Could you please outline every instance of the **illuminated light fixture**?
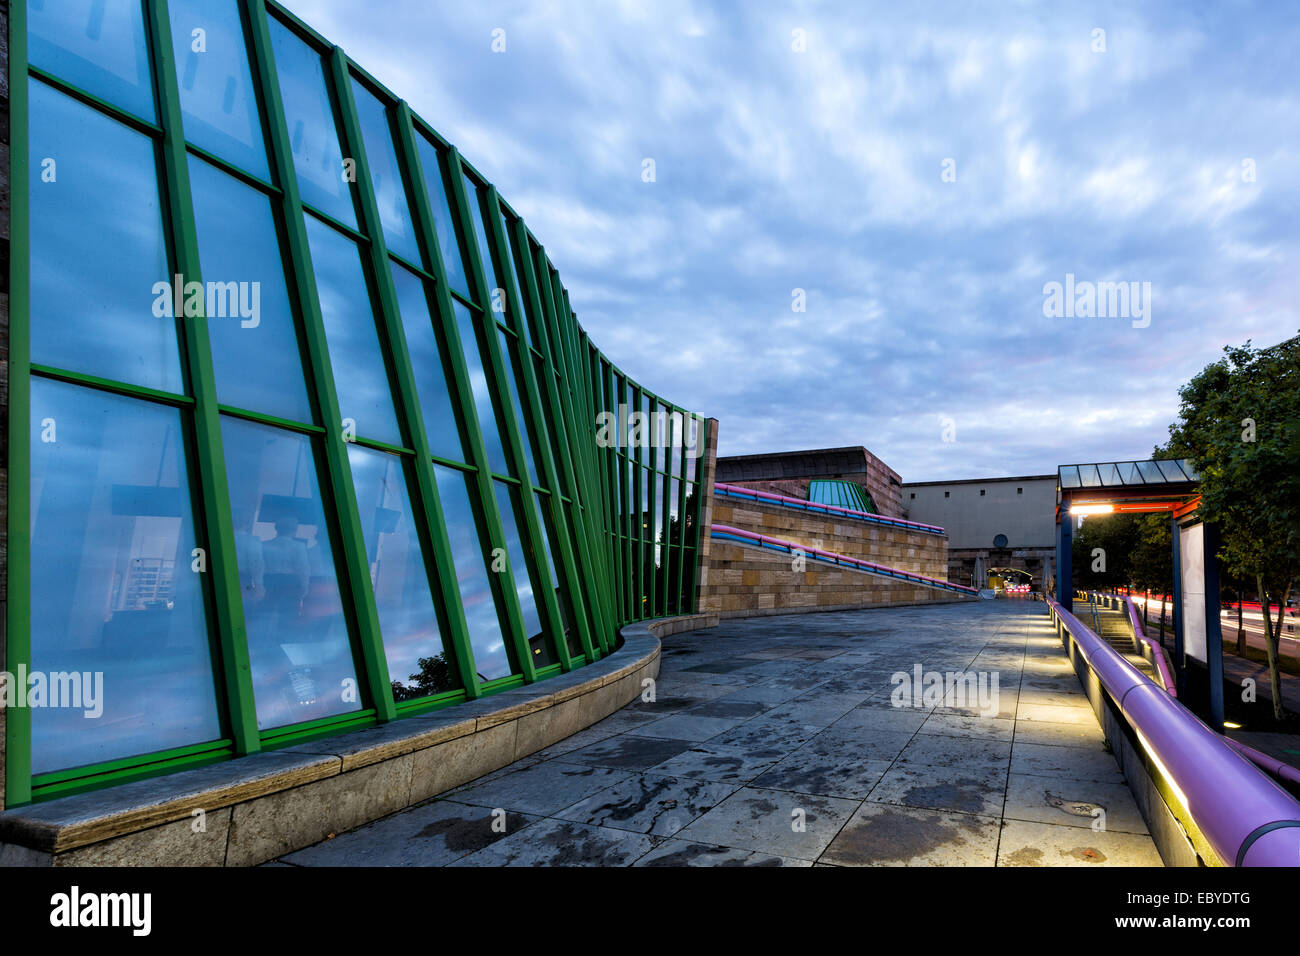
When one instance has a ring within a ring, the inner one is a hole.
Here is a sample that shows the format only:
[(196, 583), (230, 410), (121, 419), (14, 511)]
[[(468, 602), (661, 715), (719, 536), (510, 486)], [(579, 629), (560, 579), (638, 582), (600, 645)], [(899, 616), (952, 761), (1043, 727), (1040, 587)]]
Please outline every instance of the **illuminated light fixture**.
[(1069, 510), (1071, 515), (1087, 515), (1106, 514), (1113, 513), (1115, 509), (1113, 504), (1094, 504), (1092, 505), (1072, 505)]
[(1154, 750), (1142, 734), (1134, 729), (1140, 743), (1161, 776), (1183, 808), (1190, 813), (1190, 808), (1185, 795), (1177, 785), (1171, 775), (1156, 754)]
[(1238, 723), (1231, 721), (1224, 721), (1223, 726), (1227, 729), (1242, 729), (1242, 725)]

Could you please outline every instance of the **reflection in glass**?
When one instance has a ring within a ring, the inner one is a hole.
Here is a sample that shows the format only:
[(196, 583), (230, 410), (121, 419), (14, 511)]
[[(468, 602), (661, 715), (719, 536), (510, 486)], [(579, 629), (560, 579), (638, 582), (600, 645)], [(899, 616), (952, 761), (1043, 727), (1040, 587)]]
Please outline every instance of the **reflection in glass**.
[(523, 543), (516, 517), (515, 504), (517, 496), (513, 488), (504, 482), (494, 480), (493, 484), (504, 531), (506, 551), (509, 559), (529, 650), (534, 666), (540, 668), (555, 662), (555, 658), (550, 647), (542, 624)]
[(345, 175), (343, 153), (327, 88), (321, 55), (272, 16), (269, 20), (272, 47), (281, 93), (287, 130), (302, 201), (354, 228), (356, 223), (349, 182)]
[[(531, 315), (531, 306), (525, 299), (518, 281), (516, 264), (512, 256), (509, 262), (507, 271), (516, 299), (521, 305), (529, 319), (521, 323), (525, 328), (529, 343), (534, 347), (539, 347), (535, 337)], [(508, 250), (514, 248), (511, 226), (509, 221), (502, 211), (500, 218), (504, 235)]]
[[(177, 78), (186, 140), (267, 181), (270, 176), (237, 0), (168, 0)], [(203, 31), (197, 38), (194, 31)]]
[(537, 521), (541, 539), (541, 549), (545, 555), (550, 573), (550, 579), (554, 587), (570, 656), (574, 658), (580, 658), (584, 653), (580, 637), (573, 625), (573, 615), (567, 592), (557, 571), (557, 567), (562, 565), (562, 553), (552, 543), (555, 539), (548, 530), (549, 504), (544, 495), (535, 492), (535, 502), (537, 509)]
[(461, 685), (443, 643), (401, 462), (396, 456), (351, 444), (348, 450), (370, 575), (395, 701), (409, 700), (456, 689)]
[(205, 282), (235, 283), (236, 294), (257, 308), (243, 310), (253, 315), (245, 319), (238, 309), (225, 309), (225, 317), (209, 312), (208, 325), (218, 397), (223, 404), (308, 423), (314, 421), (305, 386), (294, 318), (288, 294), (270, 201), (262, 194), (192, 155), (189, 167), (202, 272)]
[(470, 385), (487, 454), (489, 467), (492, 472), (504, 475), (512, 475), (507, 464), (497, 425), (491, 393), (483, 361), (480, 355), (475, 319), (469, 309), (458, 301), (452, 303)]
[(416, 140), (427, 193), (449, 285), (468, 297), (469, 289), (460, 245), (453, 228), (454, 219), (451, 212), (442, 172), (441, 151), (421, 135), (417, 135)]
[(355, 422), (356, 435), (398, 446), (402, 445), (383, 353), (378, 336), (359, 252), (355, 242), (310, 215), (304, 215), (319, 299), (341, 417)]
[(421, 258), (408, 203), (406, 190), (401, 174), (388, 113), (383, 103), (360, 82), (353, 78), (352, 87), (375, 198), (379, 211), (388, 250), (407, 259), (412, 264), (421, 265)]
[(527, 469), (532, 484), (538, 485), (538, 478), (527, 423), (521, 401), (516, 371), (517, 367), (515, 341), (508, 333), (498, 327), (501, 352), (509, 394), (515, 414)]
[[(152, 121), (156, 116), (150, 77), (149, 56), (145, 35), (141, 3), (137, 0), (31, 0), (28, 4), (28, 59), (31, 64), (46, 70), (64, 80), (138, 116)], [(39, 115), (33, 103), (32, 118)]]
[(31, 708), (32, 772), (40, 773), (221, 739), (204, 601), (204, 576), (191, 570), (191, 549), (196, 548), (185, 447), (178, 410), (36, 377), (31, 383), (31, 673), (76, 675), (81, 706)]
[(309, 437), (223, 415), (222, 431), (258, 725), (266, 729), (360, 710), (359, 687)]
[(499, 622), (483, 546), (471, 507), (468, 485), (474, 477), (443, 466), (433, 466), (463, 608), (469, 631), (475, 666), (480, 680), (485, 681), (507, 676), (513, 672), (503, 633)]
[(487, 297), (492, 298), (494, 310), (498, 297), (494, 290), (503, 286), (490, 249), (490, 241), (484, 225), (482, 210), (483, 200), (476, 183), (466, 174), (463, 179), (475, 239), (477, 243), (485, 279), (488, 284)]
[(437, 336), (432, 322), (422, 279), (397, 263), (390, 263), (394, 286), (430, 450), (433, 455), (453, 461), (465, 462)]
[(34, 79), (29, 82), (30, 108), (29, 196), (30, 200), (31, 361), (174, 393), (184, 392), (171, 294), (154, 288), (160, 282), (170, 289), (153, 144), (145, 137)]

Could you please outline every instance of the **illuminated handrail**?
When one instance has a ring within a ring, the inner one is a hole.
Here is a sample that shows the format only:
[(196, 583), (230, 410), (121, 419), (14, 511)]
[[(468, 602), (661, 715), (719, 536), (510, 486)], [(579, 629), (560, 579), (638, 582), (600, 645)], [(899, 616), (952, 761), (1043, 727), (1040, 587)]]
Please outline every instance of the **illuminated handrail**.
[(1130, 625), (1137, 640), (1149, 648), (1163, 687), (1171, 697), (1177, 698), (1176, 684), (1172, 675), (1172, 670), (1165, 649), (1147, 636), (1131, 597), (1126, 595), (1123, 600)]
[(1197, 826), (1217, 856), (1229, 866), (1295, 866), (1300, 864), (1300, 804), (1221, 736), (1213, 731), (1051, 597), (1046, 599), (1050, 611), (1074, 640), (1077, 649), (1114, 702), (1177, 801)]
[(936, 526), (878, 515), (833, 505), (829, 505), (725, 483), (715, 483), (714, 488), (715, 494), (730, 497), (750, 498), (807, 511), (825, 512), (877, 524), (942, 535), (946, 533), (944, 528)]
[(979, 594), (976, 589), (848, 556), (779, 539), (738, 528), (716, 524), (711, 526), (711, 536), (724, 539), (731, 538), (755, 543), (761, 546), (790, 553), (798, 551), (817, 560), (893, 578), (974, 595)]

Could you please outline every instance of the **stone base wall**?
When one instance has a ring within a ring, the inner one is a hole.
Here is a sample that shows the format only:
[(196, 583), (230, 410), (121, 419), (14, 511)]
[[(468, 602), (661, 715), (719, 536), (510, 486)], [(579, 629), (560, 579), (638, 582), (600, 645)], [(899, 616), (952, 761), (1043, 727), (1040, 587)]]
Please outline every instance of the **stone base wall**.
[(948, 541), (946, 536), (888, 527), (851, 519), (838, 519), (814, 512), (807, 512), (785, 506), (715, 495), (712, 502), (712, 524), (725, 525), (781, 539), (807, 547), (814, 547), (898, 569), (949, 581)]
[(512, 763), (592, 725), (634, 700), (659, 672), (660, 636), (717, 624), (717, 617), (698, 614), (628, 625), (621, 630), (622, 646), (608, 657), (567, 674), (432, 713), (176, 773), (0, 812), (0, 866), (247, 866), (264, 862), (409, 807)]
[(727, 618), (774, 614), (853, 609), (975, 600), (950, 591), (914, 584), (807, 560), (803, 570), (794, 570), (791, 556), (714, 537), (701, 595), (701, 612)]

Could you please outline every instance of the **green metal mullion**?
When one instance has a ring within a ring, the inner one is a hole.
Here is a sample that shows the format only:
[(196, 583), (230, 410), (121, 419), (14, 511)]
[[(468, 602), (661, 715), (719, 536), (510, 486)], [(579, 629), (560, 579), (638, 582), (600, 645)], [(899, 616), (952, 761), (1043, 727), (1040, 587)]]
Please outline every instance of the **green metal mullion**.
[[(526, 553), (532, 557), (532, 567), (524, 569), (540, 587), (543, 617), (552, 640), (553, 650), (565, 671), (572, 669), (573, 663), (564, 636), (564, 629), (548, 564), (541, 552), (543, 537), (538, 526), (538, 516), (530, 470), (521, 436), (526, 430), (532, 434), (531, 446), (535, 456), (539, 447), (550, 453), (543, 433), (541, 446), (537, 440), (540, 427), (529, 428), (529, 420), (540, 421), (540, 405), (534, 403), (534, 391), (528, 387), (533, 365), (521, 338), (517, 339), (515, 360), (507, 361), (509, 355), (503, 354), (498, 334), (489, 334), (495, 354), (494, 362), (500, 366), (504, 378), (513, 366), (523, 419), (515, 423), (513, 405), (506, 394), (502, 407), (507, 412), (510, 451), (519, 463), (517, 471), (521, 485), (521, 504), (524, 520), (523, 531), (529, 544)], [(494, 186), (489, 186), (487, 192), (487, 214), (481, 216), (489, 250), (501, 265), (501, 272), (513, 269), (508, 240), (501, 232), (502, 226), (499, 198)], [(523, 307), (514, 298), (512, 282), (502, 281), (502, 292), (506, 299), (506, 318), (508, 327)], [(492, 263), (481, 263), (485, 276)]]
[[(582, 334), (573, 316), (565, 307), (557, 311), (557, 319), (566, 338), (568, 372), (566, 377), (573, 400), (575, 421), (587, 423), (586, 427), (574, 429), (572, 440), (578, 466), (583, 476), (581, 485), (585, 492), (581, 501), (582, 517), (593, 554), (600, 556), (605, 554), (598, 515), (597, 498), (599, 491), (594, 465), (594, 410), (587, 384), (586, 368), (578, 342)], [(599, 561), (595, 563), (596, 584), (606, 622), (604, 629), (611, 650), (616, 640), (617, 621), (612, 608), (612, 594), (608, 582), (608, 561)]]
[[(605, 580), (606, 601), (612, 615), (617, 605), (618, 582), (610, 533), (611, 527), (609, 504), (612, 500), (612, 491), (610, 487), (611, 474), (608, 465), (608, 449), (600, 448), (593, 439), (588, 444), (593, 478), (599, 493), (598, 501), (599, 507), (593, 507), (593, 515), (598, 526), (603, 559), (601, 565)], [(587, 379), (591, 404), (590, 421), (594, 424), (596, 414), (605, 406), (604, 366), (597, 352), (589, 347), (587, 354), (588, 364)]]
[[(640, 620), (645, 616), (645, 596), (648, 589), (647, 572), (645, 567), (644, 522), (643, 502), (649, 502), (648, 490), (643, 493), (643, 485), (646, 479), (639, 444), (633, 454), (634, 469), (633, 496), (634, 517), (631, 530), (634, 537), (634, 564), (636, 584), (636, 593), (634, 597), (634, 607), (635, 619)], [(634, 409), (639, 412), (642, 408), (642, 398), (643, 394), (639, 385), (633, 385), (631, 391)]]
[[(607, 446), (598, 450), (604, 491), (602, 498), (605, 505), (603, 516), (605, 530), (606, 560), (609, 565), (612, 584), (611, 604), (617, 607), (621, 590), (621, 584), (618, 574), (616, 539), (614, 532), (616, 520), (615, 513), (615, 474), (611, 464), (612, 448)], [(600, 412), (608, 412), (610, 392), (608, 380), (609, 370), (603, 360), (599, 365), (600, 382), (598, 395)]]
[[(212, 571), (211, 583), (228, 717), (237, 754), (259, 752), (260, 746), (233, 525), (229, 509), (229, 495), (214, 370), (206, 317), (200, 315), (178, 324), (195, 401), (193, 419), (202, 526), (207, 539)], [(162, 149), (166, 199), (172, 234), (176, 270), (188, 281), (201, 281), (199, 251), (173, 53), (170, 20), (166, 0), (147, 3), (160, 118), (163, 125)]]
[[(634, 491), (634, 472), (629, 466), (627, 415), (621, 424), (622, 440), (620, 444), (617, 464), (621, 472), (621, 535), (620, 548), (626, 586), (623, 616), (626, 621), (635, 620), (634, 595), (636, 588), (635, 559), (632, 532), (632, 503)], [(618, 403), (626, 410), (630, 409), (629, 384), (625, 376), (616, 376)]]
[(652, 393), (647, 393), (649, 412), (646, 425), (651, 439), (648, 451), (649, 467), (647, 474), (649, 514), (645, 523), (645, 532), (649, 537), (646, 550), (649, 582), (648, 605), (650, 618), (658, 616), (658, 569), (655, 565), (654, 557), (655, 545), (655, 532), (661, 504), (657, 499), (656, 489), (658, 482), (657, 476), (658, 450), (656, 442), (655, 421), (654, 414), (658, 403)]
[[(8, 73), (10, 148), (9, 340), (8, 361), (8, 459), (5, 669), (11, 674), (30, 664), (31, 583), (30, 496), (30, 266), (29, 229), (30, 225), (26, 2), (16, 2), (9, 8)], [(5, 808), (31, 802), (31, 711), (25, 707), (5, 709)]]
[[(426, 175), (443, 182), (442, 168), (417, 174), (421, 169), (415, 135), (414, 118), (405, 101), (399, 101), (396, 113), (400, 162), (409, 173), (414, 203), (412, 208), (413, 222), (430, 270), (435, 278), (433, 320), (438, 331), (440, 345), (445, 343), (444, 358), (450, 365), (451, 375), (447, 383), (460, 412), (458, 425), (468, 442), (470, 457), (474, 463), (475, 487), (480, 489), (478, 496), (470, 496), (473, 505), (482, 500), (480, 479), (490, 471), (454, 313), (453, 301), (437, 236), (431, 202), (423, 185)], [(454, 612), (455, 628), (452, 635), (460, 655), (469, 665), (478, 694), (487, 693), (483, 683), (478, 681), (471, 640), (457, 583), (449, 580), (444, 588), (444, 598)], [(522, 671), (525, 666), (532, 670), (531, 654), (519, 652), (517, 643), (512, 640), (509, 646)], [(449, 547), (445, 554), (438, 554), (439, 561), (447, 560), (446, 567), (455, 568)], [(495, 599), (498, 595), (496, 575), (491, 575)], [(494, 497), (489, 493), (492, 514), (496, 515)], [(487, 567), (488, 553), (484, 551), (479, 555)]]
[[(693, 537), (690, 542), (693, 558), (691, 570), (693, 581), (697, 570), (699, 559), (699, 543), (701, 534), (705, 531), (700, 525), (703, 509), (704, 490), (703, 467), (703, 454), (696, 460), (694, 506)], [(707, 420), (700, 420), (697, 447), (701, 449), (708, 449), (710, 427)], [(691, 612), (698, 612), (698, 590), (692, 582)]]
[(678, 586), (674, 604), (674, 613), (685, 613), (681, 597), (681, 593), (684, 586), (686, 570), (685, 563), (686, 541), (686, 475), (687, 467), (686, 444), (686, 430), (689, 424), (683, 413), (683, 424), (682, 445), (679, 455), (677, 475), (678, 483), (678, 532), (679, 538), (676, 549), (676, 557)]
[(322, 448), (328, 479), (321, 493), (328, 498), (337, 517), (344, 570), (355, 613), (359, 646), (366, 684), (379, 721), (394, 720), (396, 711), (369, 573), (369, 566), (360, 522), (335, 385), (303, 217), (304, 212), (298, 188), (271, 43), (265, 0), (245, 0), (252, 29), (251, 58), (260, 81), (274, 177), (282, 190), (281, 210), (287, 239), (287, 251), (299, 303), (310, 366), (322, 423), (327, 431)]
[[(469, 634), (457, 585), (449, 542), (412, 365), (397, 302), (381, 219), (373, 190), (364, 143), (349, 79), (349, 60), (337, 45), (330, 54), (331, 71), (342, 108), (344, 133), (357, 166), (357, 189), (363, 226), (370, 236), (369, 256), (379, 300), (379, 309), (392, 360), (399, 411), (406, 429), (405, 440), (413, 450), (416, 506), (421, 522), (421, 540), (430, 542), (424, 563), (432, 594), (441, 595), (441, 616), (447, 636), (445, 650), (451, 655), (468, 699), (475, 699), (481, 695)], [(405, 180), (414, 190), (417, 180), (404, 148), (399, 149), (399, 160)]]
[[(518, 468), (523, 458), (513, 426), (513, 410), (506, 391), (490, 301), (490, 286), (486, 277), (492, 263), (481, 263), (477, 241), (463, 243), (471, 281), (478, 294), (481, 314), (472, 316), (471, 323), (478, 338), (480, 358), (484, 363), (499, 433), (505, 438), (507, 456)], [(536, 680), (535, 667), (525, 631), (514, 579), (514, 570), (507, 560), (504, 571), (491, 575), (499, 600), (498, 607), (505, 610), (510, 640), (518, 656), (520, 671), (527, 684)], [(466, 237), (475, 236), (475, 229), (470, 202), (478, 203), (477, 194), (470, 196), (465, 192), (465, 178), (458, 151), (453, 147), (447, 153), (449, 202), (455, 222), (453, 230)], [(479, 497), (491, 541), (505, 546), (504, 529), (498, 508), (490, 469), (485, 453), (476, 476)], [(478, 428), (477, 417), (466, 417)]]
[[(538, 249), (537, 278), (542, 295), (543, 312), (547, 320), (549, 345), (554, 366), (560, 371), (563, 387), (558, 389), (573, 467), (572, 512), (570, 523), (579, 542), (588, 581), (599, 581), (599, 572), (592, 555), (597, 553), (588, 513), (582, 506), (590, 497), (587, 484), (588, 478), (582, 467), (580, 431), (577, 427), (572, 389), (568, 387), (574, 380), (559, 316), (556, 311), (549, 266), (544, 250)], [(606, 607), (604, 591), (598, 586), (591, 588), (597, 599), (591, 605), (599, 643), (606, 653), (614, 648), (613, 619)]]
[[(573, 480), (571, 475), (561, 469), (572, 467), (567, 460), (557, 462), (550, 443), (550, 435), (539, 435), (539, 439), (545, 447), (543, 463), (552, 492), (547, 505), (551, 510), (553, 534), (551, 540), (559, 542), (564, 570), (565, 588), (584, 652), (590, 662), (601, 656), (601, 647), (598, 637), (594, 637), (589, 617), (589, 597), (582, 585), (584, 579), (580, 574), (569, 521), (565, 513), (561, 492)], [(527, 366), (531, 406), (537, 410), (548, 429), (559, 429), (560, 447), (563, 443), (564, 428), (557, 389), (546, 354), (542, 355), (545, 384), (538, 382), (530, 348)], [(530, 258), (526, 253), (529, 241), (522, 223), (517, 221), (515, 227), (516, 248), (520, 249), (518, 276), (521, 293), (527, 296), (534, 316), (540, 315), (541, 301)], [(527, 320), (525, 314), (515, 314), (516, 325), (521, 327)], [(538, 330), (538, 340), (545, 345), (547, 340), (544, 328)]]

